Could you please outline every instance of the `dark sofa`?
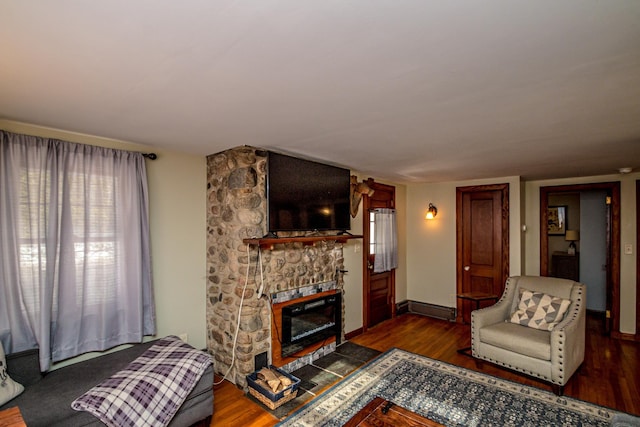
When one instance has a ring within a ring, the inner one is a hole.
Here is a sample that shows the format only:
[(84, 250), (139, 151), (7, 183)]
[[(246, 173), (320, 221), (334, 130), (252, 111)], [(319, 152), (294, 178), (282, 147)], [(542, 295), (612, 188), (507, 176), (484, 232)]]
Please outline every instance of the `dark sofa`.
[[(154, 343), (150, 342), (137, 344), (132, 347), (54, 370), (42, 375), (39, 370), (38, 351), (33, 350), (7, 355), (7, 369), (11, 378), (25, 387), (24, 393), (0, 407), (1, 411), (15, 406), (19, 408), (28, 427), (54, 427), (105, 426), (99, 420), (88, 412), (76, 411), (71, 408), (72, 401), (105, 379), (124, 368)], [(213, 412), (213, 367), (210, 365), (178, 411), (168, 426), (175, 427), (186, 427), (194, 424), (208, 426)]]

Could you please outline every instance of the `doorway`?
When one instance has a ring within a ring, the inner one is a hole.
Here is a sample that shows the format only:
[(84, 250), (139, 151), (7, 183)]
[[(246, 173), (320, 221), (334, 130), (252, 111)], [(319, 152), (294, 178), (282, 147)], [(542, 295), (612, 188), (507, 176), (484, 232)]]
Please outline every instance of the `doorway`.
[(640, 180), (637, 180), (636, 183), (636, 330), (635, 328), (636, 341), (640, 336), (640, 257), (637, 253), (638, 243), (640, 243)]
[(363, 333), (369, 328), (385, 320), (395, 317), (396, 310), (395, 301), (395, 269), (381, 272), (374, 272), (375, 258), (375, 244), (374, 240), (375, 220), (374, 209), (395, 209), (395, 187), (387, 184), (376, 183), (373, 179), (369, 178), (366, 183), (374, 192), (371, 196), (363, 194), (363, 211), (365, 215), (365, 224), (363, 228), (363, 246), (367, 249), (363, 251)]
[[(509, 183), (483, 186), (460, 187), (456, 188), (457, 198), (456, 204), (457, 244), (456, 254), (457, 284), (457, 294), (472, 292), (480, 292), (502, 296), (509, 270)], [(457, 299), (457, 322), (469, 324), (471, 311), (476, 308), (470, 301)], [(488, 300), (485, 304), (492, 303)]]
[[(553, 258), (562, 254), (562, 250), (558, 251), (558, 244), (566, 244), (563, 233), (558, 239), (563, 243), (558, 243), (557, 232), (549, 233), (550, 212), (557, 208), (558, 204), (557, 200), (571, 200), (571, 195), (576, 195), (579, 204), (584, 203), (584, 209), (591, 210), (584, 215), (573, 213), (574, 217), (569, 217), (566, 224), (569, 229), (580, 230), (580, 239), (585, 236), (586, 240), (580, 242), (581, 252), (590, 254), (588, 261), (579, 253), (582, 277), (578, 276), (578, 280), (588, 277), (593, 277), (588, 292), (595, 293), (589, 308), (596, 312), (602, 310), (602, 318), (605, 334), (615, 334), (619, 331), (620, 251), (620, 183), (616, 182), (540, 187), (540, 276), (548, 276), (554, 274)], [(601, 245), (604, 244), (603, 263), (592, 256), (599, 257), (597, 248), (591, 248), (587, 245)], [(604, 223), (601, 237), (596, 225), (600, 214)], [(604, 274), (604, 289), (599, 289), (597, 275)], [(597, 198), (601, 200), (599, 204), (593, 201)], [(571, 215), (572, 211), (568, 209), (566, 214)], [(583, 212), (580, 207), (577, 212)]]

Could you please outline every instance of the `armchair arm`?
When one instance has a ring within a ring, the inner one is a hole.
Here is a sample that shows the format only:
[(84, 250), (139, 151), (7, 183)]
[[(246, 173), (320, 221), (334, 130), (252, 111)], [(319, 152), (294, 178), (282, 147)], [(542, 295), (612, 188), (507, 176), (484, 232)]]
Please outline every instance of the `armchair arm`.
[(477, 310), (471, 311), (471, 341), (472, 353), (475, 357), (477, 353), (476, 345), (480, 342), (480, 329), (485, 326), (503, 322), (506, 320), (512, 303), (503, 298), (499, 302), (492, 306)]
[(586, 287), (581, 284), (575, 284), (572, 293), (576, 295), (573, 301), (571, 309), (566, 315), (564, 320), (555, 327), (551, 332), (551, 354), (552, 382), (563, 386), (584, 360), (586, 320)]
[(477, 310), (471, 311), (471, 335), (472, 353), (475, 357), (476, 351), (476, 343), (480, 342), (479, 332), (481, 328), (490, 325), (503, 322), (509, 318), (512, 303), (516, 289), (517, 278), (509, 278), (506, 283), (504, 293), (498, 302), (492, 306)]
[(503, 299), (492, 306), (472, 311), (471, 318), (472, 329), (479, 329), (485, 326), (497, 323), (503, 322), (508, 319), (510, 312), (511, 302)]

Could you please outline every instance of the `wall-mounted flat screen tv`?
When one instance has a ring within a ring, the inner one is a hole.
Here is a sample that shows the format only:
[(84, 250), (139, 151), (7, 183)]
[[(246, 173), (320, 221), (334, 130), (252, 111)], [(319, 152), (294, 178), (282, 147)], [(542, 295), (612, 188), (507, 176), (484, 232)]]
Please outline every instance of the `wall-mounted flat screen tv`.
[(349, 209), (350, 187), (350, 171), (347, 169), (273, 152), (268, 152), (267, 176), (268, 223), (269, 233), (275, 233), (282, 231), (307, 231), (314, 230), (323, 231), (332, 230), (345, 231), (350, 229), (350, 213)]

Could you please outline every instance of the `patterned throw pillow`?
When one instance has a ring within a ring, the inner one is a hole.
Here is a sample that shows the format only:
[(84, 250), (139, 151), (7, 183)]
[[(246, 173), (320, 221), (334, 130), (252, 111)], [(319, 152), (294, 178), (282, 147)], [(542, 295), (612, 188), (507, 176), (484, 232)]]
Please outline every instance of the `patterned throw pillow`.
[(24, 387), (20, 384), (12, 380), (9, 376), (7, 372), (7, 368), (3, 346), (0, 341), (0, 406), (17, 396), (24, 390)]
[(520, 299), (517, 310), (511, 315), (510, 322), (523, 325), (532, 328), (551, 331), (563, 318), (572, 301), (539, 292), (534, 292), (526, 289), (520, 288)]

